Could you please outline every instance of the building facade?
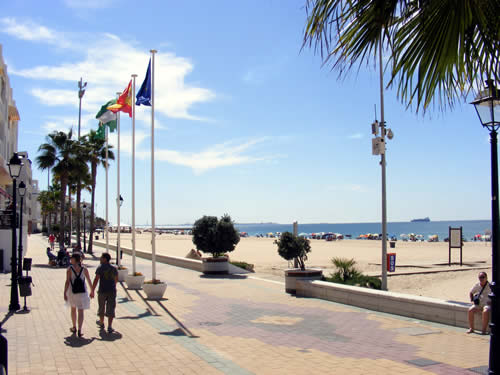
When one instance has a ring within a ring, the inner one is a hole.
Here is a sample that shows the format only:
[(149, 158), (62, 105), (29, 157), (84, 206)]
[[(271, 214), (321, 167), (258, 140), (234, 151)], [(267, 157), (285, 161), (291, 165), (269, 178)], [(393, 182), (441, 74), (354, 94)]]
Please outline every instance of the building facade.
[(13, 93), (7, 72), (7, 67), (3, 59), (2, 50), (2, 46), (0, 43), (0, 209), (4, 210), (11, 198), (7, 191), (7, 187), (12, 184), (7, 164), (14, 152), (17, 152), (18, 138), (18, 124), (20, 117), (13, 97)]

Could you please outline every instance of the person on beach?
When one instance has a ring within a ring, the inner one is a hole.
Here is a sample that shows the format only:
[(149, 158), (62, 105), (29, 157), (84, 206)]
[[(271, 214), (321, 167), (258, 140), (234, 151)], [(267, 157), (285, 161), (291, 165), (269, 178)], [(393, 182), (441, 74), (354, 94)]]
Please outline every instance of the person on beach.
[(489, 321), (490, 312), (491, 306), (491, 300), (489, 296), (491, 292), (490, 285), (488, 281), (486, 272), (480, 272), (478, 276), (479, 282), (474, 285), (470, 291), (470, 299), (473, 304), (469, 309), (468, 314), (469, 325), (469, 329), (467, 333), (474, 333), (474, 321), (476, 313), (482, 313), (482, 334), (486, 334)]
[[(70, 266), (67, 270), (67, 275), (64, 290), (64, 299), (66, 303), (71, 309), (71, 317), (73, 326), (69, 329), (73, 333), (78, 333), (78, 337), (83, 337), (82, 329), (84, 318), (84, 310), (89, 309), (90, 307), (90, 300), (85, 283), (86, 279), (90, 288), (91, 286), (91, 282), (89, 273), (87, 269), (81, 265), (79, 255), (73, 254), (70, 258)], [(77, 314), (78, 316), (78, 331), (76, 327)]]
[(50, 247), (52, 251), (54, 250), (55, 240), (56, 239), (54, 235), (54, 234), (51, 233), (49, 236), (48, 240), (50, 245)]
[(116, 299), (116, 285), (118, 281), (118, 273), (117, 268), (110, 264), (111, 257), (109, 253), (103, 253), (100, 258), (100, 265), (96, 270), (96, 274), (92, 286), (91, 297), (93, 298), (97, 284), (99, 283), (98, 296), (98, 313), (99, 319), (96, 323), (100, 329), (105, 329), (104, 322), (104, 317), (108, 317), (108, 333), (113, 333), (112, 323), (115, 315)]

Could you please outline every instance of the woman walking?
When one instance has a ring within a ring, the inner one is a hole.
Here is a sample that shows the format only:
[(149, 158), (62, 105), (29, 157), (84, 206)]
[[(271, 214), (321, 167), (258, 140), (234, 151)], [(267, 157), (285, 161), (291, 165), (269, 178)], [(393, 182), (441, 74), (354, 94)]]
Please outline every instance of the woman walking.
[[(71, 317), (73, 326), (69, 329), (73, 333), (78, 332), (79, 337), (83, 337), (82, 328), (84, 317), (84, 310), (91, 308), (90, 307), (90, 298), (85, 283), (86, 279), (90, 288), (91, 286), (91, 282), (88, 270), (81, 265), (81, 260), (79, 254), (73, 254), (70, 259), (71, 264), (67, 271), (67, 275), (64, 290), (64, 299), (66, 303), (71, 309)], [(77, 314), (78, 312), (78, 331), (76, 327)]]

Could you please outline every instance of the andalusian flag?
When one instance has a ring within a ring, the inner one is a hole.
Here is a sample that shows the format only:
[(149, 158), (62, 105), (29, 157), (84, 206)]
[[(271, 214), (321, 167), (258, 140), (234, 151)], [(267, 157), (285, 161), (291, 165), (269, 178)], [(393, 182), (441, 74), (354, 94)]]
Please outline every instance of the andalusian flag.
[(126, 88), (119, 97), (116, 103), (117, 104), (112, 105), (108, 107), (109, 110), (115, 113), (119, 111), (121, 111), (129, 114), (129, 117), (132, 117), (132, 107), (131, 109), (132, 101), (132, 91), (131, 87), (132, 83), (132, 79)]
[(96, 119), (98, 119), (100, 123), (106, 125), (104, 126), (109, 126), (110, 132), (114, 132), (117, 126), (116, 117), (116, 113), (114, 113), (110, 110), (107, 108), (109, 107), (116, 104), (117, 103), (116, 99), (114, 99), (109, 101), (101, 107), (100, 111), (96, 114)]
[(106, 137), (105, 132), (105, 125), (101, 123), (99, 123), (99, 126), (96, 132), (95, 133), (95, 137), (98, 139), (105, 140)]

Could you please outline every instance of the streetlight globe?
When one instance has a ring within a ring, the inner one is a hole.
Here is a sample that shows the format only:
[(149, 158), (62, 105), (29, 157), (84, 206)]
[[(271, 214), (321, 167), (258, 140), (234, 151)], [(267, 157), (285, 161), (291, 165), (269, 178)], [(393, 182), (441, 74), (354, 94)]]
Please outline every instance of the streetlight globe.
[(24, 182), (25, 181), (21, 181), (18, 187), (18, 191), (21, 198), (23, 198), (25, 196), (26, 192), (26, 186)]
[(480, 91), (477, 97), (471, 104), (473, 104), (475, 108), (481, 123), (483, 127), (491, 129), (497, 130), (500, 125), (500, 100), (499, 89), (495, 87), (493, 80), (487, 80), (485, 89)]
[(21, 170), (23, 165), (24, 165), (18, 155), (18, 153), (14, 153), (8, 164), (9, 169), (9, 173), (11, 177), (17, 179), (20, 175)]

